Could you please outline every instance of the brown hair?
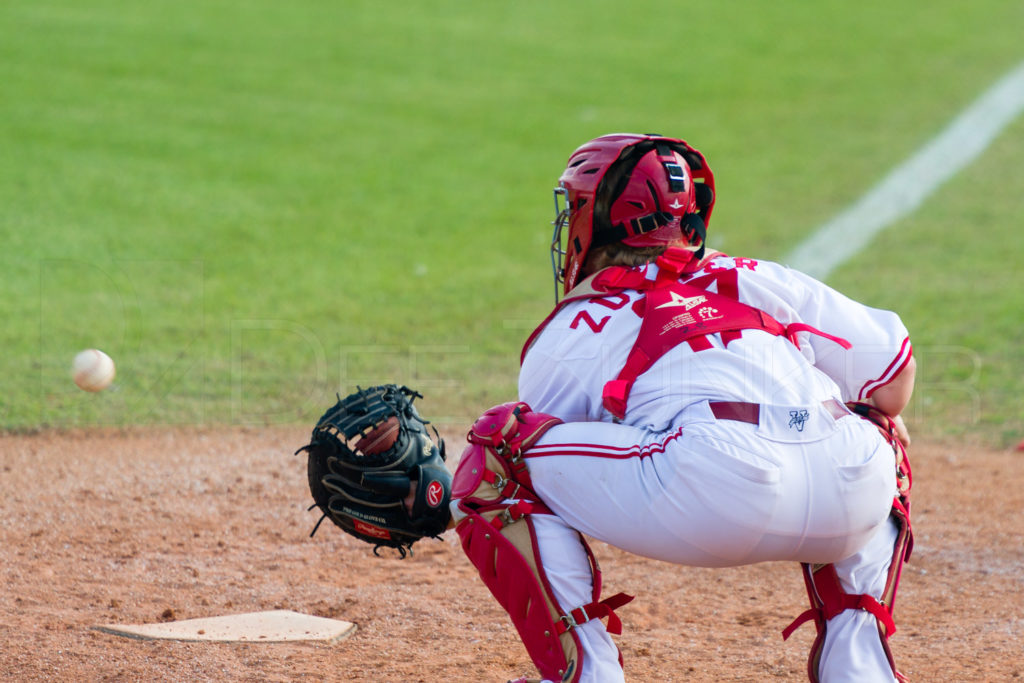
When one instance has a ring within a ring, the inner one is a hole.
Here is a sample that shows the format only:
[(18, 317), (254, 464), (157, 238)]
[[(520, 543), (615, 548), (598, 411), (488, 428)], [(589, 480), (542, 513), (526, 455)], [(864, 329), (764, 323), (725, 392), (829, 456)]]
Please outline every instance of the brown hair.
[(675, 243), (656, 246), (640, 247), (631, 247), (621, 242), (617, 242), (591, 249), (588, 254), (581, 272), (581, 277), (587, 276), (610, 266), (618, 265), (629, 267), (638, 266), (656, 260), (669, 246), (684, 247), (689, 246), (684, 239)]

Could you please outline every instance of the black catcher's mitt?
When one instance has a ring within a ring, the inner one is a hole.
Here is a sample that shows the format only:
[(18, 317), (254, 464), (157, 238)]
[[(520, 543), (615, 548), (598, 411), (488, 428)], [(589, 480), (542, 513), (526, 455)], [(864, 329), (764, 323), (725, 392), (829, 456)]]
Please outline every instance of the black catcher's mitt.
[[(395, 547), (403, 559), (414, 543), (425, 536), (436, 537), (448, 527), (452, 476), (445, 466), (444, 442), (439, 438), (436, 446), (412, 402), (421, 394), (403, 386), (390, 384), (362, 389), (339, 401), (320, 418), (313, 430), (310, 443), (295, 452), (308, 452), (308, 480), (314, 503), (324, 514), (310, 535), (313, 536), (325, 516), (349, 534), (374, 545), (374, 554), (382, 546)], [(413, 495), (410, 513), (403, 502), (410, 494), (411, 486)]]

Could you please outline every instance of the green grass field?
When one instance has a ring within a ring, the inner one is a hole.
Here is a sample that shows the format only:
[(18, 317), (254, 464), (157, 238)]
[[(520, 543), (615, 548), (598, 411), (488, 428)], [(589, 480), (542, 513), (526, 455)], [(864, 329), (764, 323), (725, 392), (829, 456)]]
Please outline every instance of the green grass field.
[[(591, 137), (619, 130), (684, 136), (709, 156), (720, 188), (710, 242), (731, 254), (779, 258), (934, 135), (969, 102), (1020, 60), (1024, 4), (1007, 1), (907, 3), (667, 2), (463, 3), (437, 0), (398, 6), (372, 2), (96, 1), (16, 0), (0, 4), (0, 237), (3, 247), (0, 426), (16, 430), (68, 425), (308, 423), (337, 392), (380, 381), (405, 382), (424, 391), (423, 412), (441, 422), (464, 422), (485, 406), (514, 397), (519, 346), (553, 303), (547, 251), (552, 187), (571, 149)], [(918, 435), (966, 437), (1005, 447), (1024, 435), (1021, 313), (1024, 294), (1023, 122), (1018, 121), (973, 165), (831, 278), (830, 283), (866, 302), (900, 311), (911, 330), (922, 368), (919, 390), (908, 416)], [(119, 363), (117, 385), (102, 394), (84, 394), (67, 377), (72, 356), (85, 347), (103, 348)]]

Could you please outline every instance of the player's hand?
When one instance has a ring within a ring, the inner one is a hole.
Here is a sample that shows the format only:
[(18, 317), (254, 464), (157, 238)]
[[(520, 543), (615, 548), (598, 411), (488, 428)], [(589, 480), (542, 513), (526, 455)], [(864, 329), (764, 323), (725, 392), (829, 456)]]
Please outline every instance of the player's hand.
[(911, 441), (911, 437), (903, 419), (900, 414), (890, 415), (880, 408), (876, 404), (872, 397), (860, 402), (853, 402), (847, 403), (847, 407), (864, 417), (868, 417), (873, 422), (886, 432), (888, 432), (888, 426), (875, 417), (870, 417), (868, 413), (862, 412), (856, 406), (868, 406), (876, 411), (883, 413), (892, 423), (893, 432), (904, 448), (909, 448)]
[(897, 437), (905, 448), (909, 448), (911, 442), (911, 438), (908, 430), (903, 420), (901, 415), (897, 415), (892, 418), (895, 428), (895, 432)]
[(410, 481), (408, 495), (403, 500), (403, 505), (411, 518), (416, 495), (416, 481)]

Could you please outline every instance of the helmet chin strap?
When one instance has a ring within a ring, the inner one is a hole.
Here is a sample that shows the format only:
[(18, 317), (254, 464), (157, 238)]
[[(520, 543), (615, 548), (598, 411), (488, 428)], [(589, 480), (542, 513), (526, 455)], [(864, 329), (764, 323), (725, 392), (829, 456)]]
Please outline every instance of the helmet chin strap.
[(595, 233), (591, 243), (591, 247), (598, 247), (619, 242), (632, 237), (636, 237), (651, 232), (676, 220), (675, 216), (666, 212), (655, 212), (639, 218), (631, 219), (627, 222), (616, 224), (601, 231), (600, 235)]
[(691, 245), (695, 244), (694, 235), (699, 239), (699, 248), (694, 252), (696, 260), (700, 260), (705, 254), (706, 225), (700, 214), (692, 213), (685, 216), (681, 225), (681, 229), (684, 235)]
[[(705, 216), (714, 199), (714, 191), (703, 182), (694, 183), (695, 200), (697, 205), (697, 213), (686, 215), (685, 222), (684, 234), (696, 235), (700, 241), (700, 247), (696, 254), (698, 259), (703, 257), (705, 250), (706, 234), (707, 230)], [(692, 237), (687, 237), (693, 244)]]

